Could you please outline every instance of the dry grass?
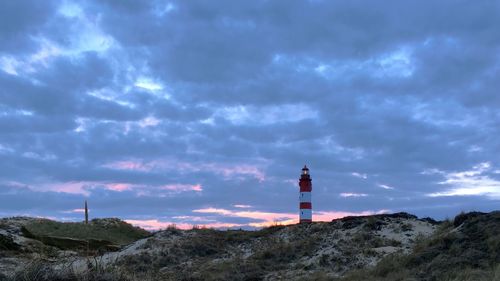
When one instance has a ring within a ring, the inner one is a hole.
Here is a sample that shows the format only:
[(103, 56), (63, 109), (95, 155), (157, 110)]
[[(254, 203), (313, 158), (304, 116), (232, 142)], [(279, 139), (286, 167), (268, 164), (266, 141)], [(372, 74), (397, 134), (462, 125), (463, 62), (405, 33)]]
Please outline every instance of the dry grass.
[[(500, 281), (500, 212), (494, 212), (489, 214), (460, 214), (453, 222), (449, 221), (442, 224), (437, 232), (430, 239), (421, 239), (415, 246), (412, 253), (408, 255), (390, 255), (381, 260), (374, 269), (353, 271), (346, 276), (335, 280), (351, 281), (356, 280), (385, 280), (389, 281), (404, 280), (443, 281), (464, 281), (468, 280), (481, 281)], [(458, 231), (453, 228), (459, 227)]]
[[(123, 257), (113, 266), (107, 267), (98, 266), (77, 274), (69, 270), (54, 271), (46, 264), (33, 264), (8, 281), (54, 280), (67, 281), (71, 280), (108, 281), (122, 280), (126, 281), (181, 280), (189, 281), (244, 280), (317, 280), (354, 281), (358, 280), (387, 281), (463, 281), (467, 280), (482, 281), (500, 281), (500, 212), (486, 214), (461, 214), (457, 220), (443, 222), (431, 238), (415, 236), (416, 243), (411, 254), (394, 253), (386, 256), (373, 268), (366, 268), (362, 258), (369, 257), (378, 260), (381, 256), (373, 247), (398, 246), (399, 241), (370, 235), (382, 227), (387, 227), (388, 221), (368, 218), (352, 218), (343, 223), (329, 223), (292, 226), (275, 226), (257, 231), (230, 230), (226, 231), (198, 228), (182, 231), (172, 227), (149, 240), (144, 246), (145, 252)], [(325, 246), (335, 240), (334, 251), (325, 251)], [(399, 228), (404, 232), (411, 230), (411, 224), (402, 224)], [(345, 274), (335, 278), (334, 274)], [(349, 235), (341, 235), (347, 231)], [(457, 222), (460, 228), (456, 229)]]
[[(94, 219), (87, 226), (83, 223), (67, 222), (60, 222), (48, 220), (38, 220), (27, 225), (26, 228), (30, 233), (36, 236), (55, 237), (62, 237), (87, 240), (90, 239), (111, 241), (111, 243), (119, 245), (125, 245), (142, 238), (149, 236), (150, 233), (142, 229), (133, 226), (117, 219)], [(110, 221), (113, 223), (104, 223)]]

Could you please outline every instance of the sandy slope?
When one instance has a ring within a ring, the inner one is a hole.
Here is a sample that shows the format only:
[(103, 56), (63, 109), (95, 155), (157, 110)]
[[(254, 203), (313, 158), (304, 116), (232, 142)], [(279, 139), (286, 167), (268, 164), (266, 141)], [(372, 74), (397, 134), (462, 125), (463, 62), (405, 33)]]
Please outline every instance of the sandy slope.
[[(220, 231), (204, 229), (185, 231), (171, 229), (158, 232), (151, 237), (139, 240), (117, 251), (90, 258), (78, 256), (74, 252), (60, 251), (57, 260), (52, 261), (54, 268), (61, 269), (70, 267), (79, 272), (87, 270), (89, 266), (118, 266), (128, 270), (139, 271), (145, 268), (170, 276), (193, 276), (197, 278), (206, 274), (239, 264), (246, 267), (256, 264), (265, 269), (262, 277), (268, 280), (283, 279), (292, 280), (309, 275), (317, 270), (321, 270), (331, 276), (340, 276), (352, 269), (375, 265), (381, 259), (388, 254), (396, 252), (408, 253), (417, 240), (432, 234), (438, 226), (435, 222), (419, 219), (407, 214), (396, 214), (342, 219), (331, 222), (321, 222), (303, 225), (295, 225), (275, 227), (256, 232), (242, 231)], [(5, 221), (0, 229), (0, 235), (10, 235), (18, 244), (32, 252), (36, 252), (40, 242), (23, 237), (19, 228), (30, 219), (23, 218)], [(13, 272), (34, 257), (35, 253), (27, 253), (16, 255), (8, 254), (0, 258), (0, 269), (4, 272)]]

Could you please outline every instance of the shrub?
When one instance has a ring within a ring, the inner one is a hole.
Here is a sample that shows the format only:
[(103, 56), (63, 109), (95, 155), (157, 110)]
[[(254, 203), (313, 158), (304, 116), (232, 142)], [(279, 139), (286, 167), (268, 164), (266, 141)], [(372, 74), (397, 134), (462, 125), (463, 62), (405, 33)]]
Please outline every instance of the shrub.
[(401, 225), (401, 230), (404, 232), (411, 231), (413, 229), (413, 225), (410, 223), (405, 223)]
[(12, 237), (0, 234), (0, 250), (19, 250), (20, 248), (20, 246), (14, 242), (13, 238)]
[(366, 222), (363, 227), (366, 230), (371, 231), (376, 230), (380, 230), (382, 225), (382, 224), (377, 218), (372, 216), (367, 218)]

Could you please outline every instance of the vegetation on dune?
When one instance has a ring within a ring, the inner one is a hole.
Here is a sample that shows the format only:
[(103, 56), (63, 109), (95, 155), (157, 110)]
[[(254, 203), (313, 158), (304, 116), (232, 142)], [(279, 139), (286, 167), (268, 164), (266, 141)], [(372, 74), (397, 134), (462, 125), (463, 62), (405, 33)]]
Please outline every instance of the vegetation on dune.
[(150, 233), (143, 229), (131, 225), (118, 219), (93, 219), (88, 225), (78, 222), (60, 222), (49, 220), (38, 220), (30, 223), (25, 226), (26, 230), (36, 237), (62, 237), (83, 240), (91, 239), (108, 241), (116, 245), (125, 245), (150, 235)]
[[(294, 241), (285, 241), (276, 237), (270, 239), (269, 235), (278, 231), (281, 227), (267, 228), (257, 232), (235, 231), (222, 232), (213, 230), (196, 230), (198, 235), (164, 252), (159, 256), (146, 254), (129, 257), (123, 260), (123, 266), (135, 272), (142, 272), (148, 276), (152, 270), (160, 280), (262, 280), (271, 273), (275, 274), (270, 280), (280, 280), (280, 272), (297, 269), (289, 266), (301, 266), (300, 270), (311, 272), (300, 280), (313, 280), (352, 281), (362, 280), (387, 281), (405, 280), (424, 281), (500, 281), (500, 211), (488, 214), (476, 213), (460, 214), (454, 220), (441, 223), (438, 230), (430, 238), (420, 238), (410, 254), (395, 253), (384, 257), (374, 268), (365, 268), (350, 270), (345, 276), (336, 278), (329, 274), (327, 268), (332, 267), (340, 268), (356, 259), (356, 248), (350, 256), (334, 256), (324, 255), (315, 263), (305, 266), (295, 263), (298, 259), (310, 257), (320, 250), (316, 242), (322, 237), (325, 225), (311, 225), (310, 229), (299, 226), (293, 230), (296, 236), (307, 235), (309, 239)], [(380, 239), (369, 235), (369, 230), (379, 228), (384, 220), (369, 218), (348, 219), (343, 227), (350, 229), (357, 225), (363, 226), (352, 238), (353, 242), (367, 249), (371, 247), (397, 246), (397, 241)], [(221, 259), (217, 262), (210, 262), (226, 255), (227, 246), (237, 246), (256, 238), (268, 237), (262, 241), (262, 247), (248, 258)], [(196, 257), (200, 259), (195, 272), (188, 266), (171, 266), (195, 262)], [(405, 231), (412, 227), (408, 224), (401, 224), (401, 231)], [(159, 268), (165, 269), (159, 274)]]
[(355, 271), (342, 278), (336, 279), (344, 281), (365, 280), (393, 280), (452, 281), (472, 280), (479, 281), (500, 281), (500, 212), (484, 213), (473, 212), (459, 215), (452, 221), (447, 221), (440, 225), (440, 229), (430, 238), (419, 241), (409, 255), (392, 254), (384, 258), (372, 269), (366, 269)]
[[(145, 238), (151, 234), (145, 230), (133, 226), (118, 219), (94, 219), (89, 224), (72, 222), (60, 222), (44, 219), (37, 219), (28, 223), (21, 228), (22, 234), (26, 237), (38, 240), (45, 245), (55, 247), (62, 250), (70, 250), (75, 251), (83, 255), (95, 254), (110, 251), (117, 251), (123, 246), (131, 243), (139, 239)], [(51, 251), (55, 254), (58, 251)]]
[[(384, 233), (391, 229), (401, 237), (409, 237), (411, 230), (420, 227), (415, 218), (399, 214), (352, 218), (325, 223), (285, 226), (275, 226), (256, 231), (231, 230), (223, 231), (196, 228), (186, 231), (169, 228), (142, 242), (136, 253), (123, 256), (116, 262), (104, 266), (96, 263), (87, 270), (76, 273), (68, 269), (56, 270), (42, 262), (35, 262), (10, 278), (0, 276), (0, 281), (60, 280), (119, 281), (188, 280), (192, 281), (229, 280), (310, 280), (355, 281), (359, 280), (416, 281), (500, 281), (500, 212), (459, 214), (455, 219), (440, 223), (429, 221), (436, 231), (429, 237), (413, 234), (413, 249), (407, 254), (403, 254), (401, 240), (394, 240), (395, 235), (387, 237), (374, 235), (378, 230)], [(33, 229), (43, 233), (69, 236), (84, 224), (63, 224), (58, 226), (64, 230), (53, 229), (54, 222), (43, 221)], [(100, 239), (100, 222), (94, 221), (88, 225), (96, 227), (96, 237)], [(391, 254), (380, 255), (379, 249), (398, 249)], [(377, 261), (375, 266), (368, 266), (367, 260)], [(108, 220), (106, 227), (111, 227)]]
[[(155, 272), (160, 280), (202, 280), (206, 281), (215, 280), (260, 280), (289, 279), (286, 273), (292, 270), (298, 270), (309, 276), (318, 270), (329, 267), (335, 271), (346, 271), (350, 265), (356, 264), (362, 267), (363, 261), (356, 256), (361, 251), (361, 255), (374, 257), (380, 254), (375, 251), (365, 250), (369, 248), (391, 246), (401, 246), (399, 241), (368, 235), (372, 228), (376, 228), (370, 218), (358, 218), (354, 224), (354, 219), (346, 220), (346, 224), (330, 223), (315, 223), (302, 225), (282, 226), (274, 226), (255, 231), (230, 230), (226, 231), (221, 231), (210, 229), (195, 229), (188, 231), (189, 239), (177, 239), (176, 243), (167, 248), (162, 248), (159, 253), (146, 252), (125, 257), (119, 261), (120, 267), (125, 268), (136, 274), (140, 273), (148, 275), (148, 272)], [(329, 239), (337, 240), (341, 236), (340, 232), (350, 228), (365, 225), (359, 232), (351, 237), (345, 237), (336, 248), (341, 253), (337, 254), (326, 252), (318, 256)], [(150, 240), (143, 247), (149, 249), (160, 247), (154, 240)], [(180, 230), (170, 229), (162, 233), (167, 237), (176, 234), (180, 234)], [(274, 275), (269, 279), (269, 273)]]
[[(68, 268), (56, 270), (40, 260), (35, 260), (26, 266), (23, 271), (18, 272), (13, 276), (9, 277), (3, 276), (0, 272), (0, 281), (137, 281), (133, 277), (116, 268), (94, 268), (81, 272), (76, 272)], [(140, 281), (147, 281), (152, 279), (143, 279)]]
[(20, 250), (19, 249), (19, 245), (15, 243), (12, 237), (7, 236), (0, 234), (0, 251)]

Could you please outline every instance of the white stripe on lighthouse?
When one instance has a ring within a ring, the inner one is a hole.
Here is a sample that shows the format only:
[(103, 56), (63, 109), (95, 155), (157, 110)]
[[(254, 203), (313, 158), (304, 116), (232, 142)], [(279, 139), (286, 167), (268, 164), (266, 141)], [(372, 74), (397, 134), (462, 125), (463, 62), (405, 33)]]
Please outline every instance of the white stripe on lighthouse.
[(302, 220), (306, 219), (304, 220), (311, 220), (312, 218), (312, 210), (310, 209), (301, 209), (300, 212), (301, 212), (300, 215), (300, 219)]
[(301, 192), (299, 198), (300, 202), (311, 202), (311, 192)]

